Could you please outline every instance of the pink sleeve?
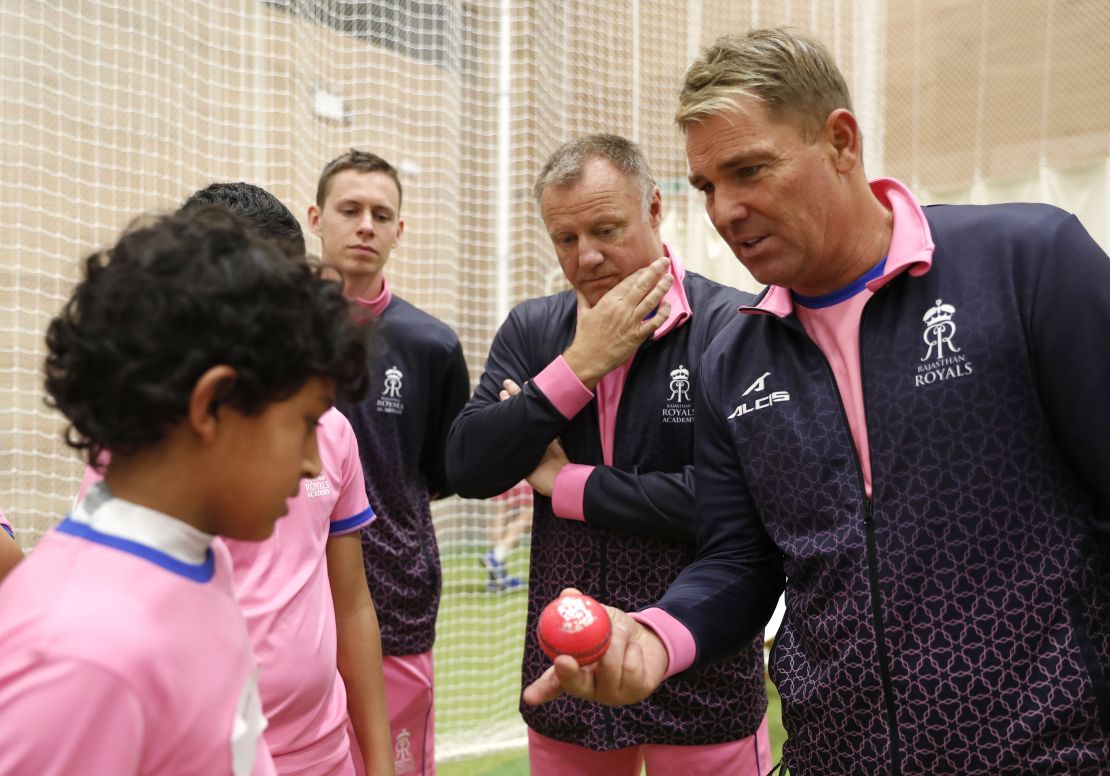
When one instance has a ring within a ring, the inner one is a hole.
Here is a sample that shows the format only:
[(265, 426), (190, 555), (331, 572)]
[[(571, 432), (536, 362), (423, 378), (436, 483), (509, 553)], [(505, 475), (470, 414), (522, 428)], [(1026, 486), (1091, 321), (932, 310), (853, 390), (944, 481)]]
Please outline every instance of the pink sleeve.
[(535, 385), (566, 419), (571, 419), (593, 399), (593, 393), (584, 385), (566, 362), (560, 355), (533, 379)]
[(10, 536), (14, 538), (14, 531), (10, 523), (7, 519), (2, 510), (0, 510), (0, 529), (4, 530)]
[(99, 668), (79, 661), (47, 659), (28, 666), (0, 686), (0, 773), (57, 776), (76, 773), (119, 774), (137, 773), (140, 769), (144, 735), (144, 718), (141, 705), (128, 686), (114, 675)]
[(652, 630), (661, 639), (668, 654), (668, 669), (664, 676), (664, 680), (691, 667), (696, 656), (696, 645), (690, 631), (679, 621), (660, 608), (650, 608), (639, 612), (629, 614), (633, 619)]
[(342, 424), (336, 426), (339, 437), (333, 444), (333, 449), (342, 457), (340, 493), (332, 513), (329, 534), (333, 536), (351, 532), (371, 523), (377, 517), (369, 504), (365, 488), (365, 480), (357, 445), (357, 439), (348, 421), (344, 418)]
[(587, 480), (594, 469), (592, 465), (566, 464), (555, 477), (552, 492), (552, 509), (555, 515), (561, 518), (584, 521), (584, 492)]

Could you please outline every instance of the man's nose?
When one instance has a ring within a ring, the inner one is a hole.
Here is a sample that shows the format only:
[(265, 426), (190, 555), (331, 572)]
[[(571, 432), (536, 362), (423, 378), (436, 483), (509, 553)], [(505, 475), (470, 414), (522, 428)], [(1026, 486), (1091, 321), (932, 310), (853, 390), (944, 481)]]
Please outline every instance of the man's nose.
[(579, 247), (579, 266), (591, 268), (597, 266), (603, 262), (605, 257), (599, 246), (589, 242), (582, 242)]

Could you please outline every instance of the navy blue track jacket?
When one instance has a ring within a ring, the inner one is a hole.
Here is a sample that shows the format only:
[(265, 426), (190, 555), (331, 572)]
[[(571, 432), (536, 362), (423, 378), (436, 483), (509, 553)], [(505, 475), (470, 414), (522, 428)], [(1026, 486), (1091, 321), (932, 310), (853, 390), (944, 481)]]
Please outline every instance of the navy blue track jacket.
[[(693, 315), (684, 325), (642, 345), (630, 366), (618, 410), (612, 468), (603, 465), (596, 399), (568, 421), (529, 380), (567, 349), (575, 334), (577, 306), (573, 291), (527, 301), (515, 308), (496, 335), (479, 386), (453, 425), (448, 440), (448, 476), (461, 496), (487, 498), (509, 488), (534, 470), (548, 444), (558, 435), (572, 463), (597, 465), (586, 484), (583, 522), (556, 517), (546, 496), (535, 496), (523, 682), (527, 685), (551, 664), (538, 647), (534, 627), (542, 607), (569, 585), (626, 610), (640, 608), (657, 599), (693, 555), (693, 423), (673, 422), (676, 417), (689, 420), (692, 393), (682, 407), (670, 406), (672, 371), (695, 364), (713, 337), (751, 297), (688, 272), (683, 284)], [(712, 744), (741, 739), (754, 733), (766, 710), (762, 641), (754, 629), (738, 657), (675, 677), (650, 699), (630, 707), (610, 708), (568, 697), (537, 707), (521, 706), (526, 723), (543, 735), (600, 751), (642, 744)], [(524, 386), (520, 396), (500, 403), (498, 394), (506, 377)], [(690, 380), (696, 385), (697, 369), (691, 369)]]
[[(1073, 217), (1046, 205), (936, 206), (924, 209), (935, 246), (931, 270), (917, 278), (904, 271), (867, 302), (860, 324), (861, 371), (872, 466), (873, 498), (865, 497), (858, 460), (832, 371), (795, 316), (746, 315), (730, 324), (705, 355), (696, 403), (699, 552), (659, 604), (692, 630), (701, 663), (743, 647), (763, 622), (756, 613), (777, 597), (785, 571), (787, 612), (771, 654), (771, 673), (781, 695), (788, 738), (783, 759), (796, 774), (1110, 774), (1110, 366), (1110, 261)], [(950, 307), (950, 356), (929, 361), (938, 299)], [(745, 392), (765, 372), (766, 401)]]
[(369, 357), (370, 391), (359, 403), (338, 405), (355, 431), (365, 477), (367, 496), (379, 518), (361, 531), (366, 576), (376, 605), (384, 656), (417, 655), (432, 649), (441, 590), (441, 570), (429, 499), (452, 495), (444, 468), (444, 445), (450, 423), (465, 402), (469, 391), (469, 376), (459, 340), (450, 327), (395, 295), (376, 322), (376, 345)]

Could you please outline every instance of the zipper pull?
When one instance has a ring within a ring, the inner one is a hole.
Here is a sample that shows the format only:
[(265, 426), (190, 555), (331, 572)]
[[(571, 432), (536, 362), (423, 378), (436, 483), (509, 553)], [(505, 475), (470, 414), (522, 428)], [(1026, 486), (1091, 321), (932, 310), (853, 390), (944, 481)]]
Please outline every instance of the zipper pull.
[(865, 498), (865, 524), (869, 526), (873, 525), (874, 521), (874, 513), (873, 502), (871, 498)]

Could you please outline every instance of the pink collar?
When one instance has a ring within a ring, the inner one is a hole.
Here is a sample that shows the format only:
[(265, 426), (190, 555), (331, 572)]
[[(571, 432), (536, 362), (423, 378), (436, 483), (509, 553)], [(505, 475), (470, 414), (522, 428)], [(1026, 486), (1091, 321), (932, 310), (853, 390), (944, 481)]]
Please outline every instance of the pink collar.
[[(893, 213), (893, 232), (883, 275), (867, 283), (868, 289), (873, 292), (885, 285), (902, 272), (908, 270), (912, 276), (925, 275), (931, 267), (934, 247), (928, 223), (920, 205), (910, 190), (897, 180), (889, 178), (878, 178), (870, 182), (871, 191), (878, 200)], [(768, 313), (782, 318), (793, 313), (793, 300), (789, 289), (772, 285), (759, 303), (752, 307), (741, 307), (739, 311), (747, 313)]]
[(669, 303), (672, 311), (666, 322), (653, 333), (653, 340), (658, 340), (674, 329), (680, 327), (693, 315), (685, 293), (683, 282), (686, 273), (684, 267), (674, 251), (668, 244), (663, 243), (664, 253), (670, 261), (670, 269), (674, 282), (661, 301)]
[(368, 314), (370, 318), (375, 318), (380, 316), (389, 305), (392, 300), (392, 293), (387, 278), (383, 277), (383, 283), (381, 292), (372, 299), (367, 299), (360, 297), (355, 297), (351, 301)]

